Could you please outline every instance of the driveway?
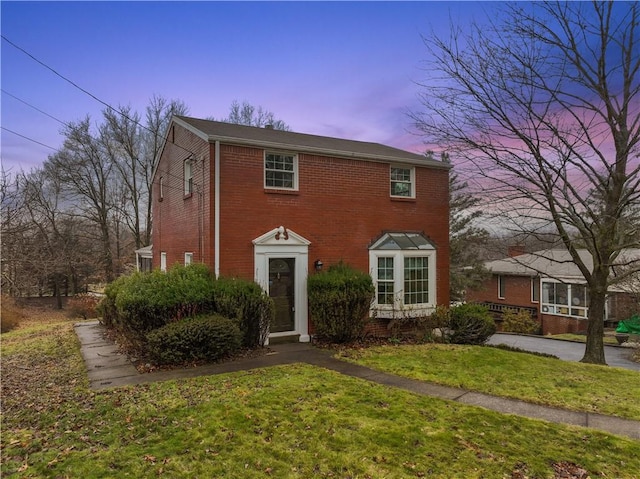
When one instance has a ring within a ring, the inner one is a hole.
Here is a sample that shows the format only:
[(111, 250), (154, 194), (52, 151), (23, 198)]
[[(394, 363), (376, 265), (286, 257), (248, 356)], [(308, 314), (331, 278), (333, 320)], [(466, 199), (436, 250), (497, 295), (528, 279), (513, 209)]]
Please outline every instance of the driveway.
[[(487, 343), (491, 345), (503, 344), (529, 351), (547, 353), (558, 357), (563, 360), (572, 361), (580, 361), (584, 355), (585, 347), (584, 343), (574, 342), (540, 337), (498, 333), (492, 336)], [(623, 368), (638, 371), (640, 372), (640, 363), (636, 363), (630, 360), (632, 349), (627, 347), (605, 346), (605, 360), (609, 366)]]

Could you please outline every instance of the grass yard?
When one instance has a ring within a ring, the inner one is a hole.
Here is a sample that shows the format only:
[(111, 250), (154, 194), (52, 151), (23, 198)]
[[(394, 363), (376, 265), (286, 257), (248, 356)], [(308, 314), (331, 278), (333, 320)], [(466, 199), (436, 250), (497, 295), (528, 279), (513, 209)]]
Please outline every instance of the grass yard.
[[(94, 392), (89, 390), (72, 323), (57, 317), (41, 325), (25, 325), (2, 336), (2, 477), (28, 478), (65, 477), (269, 478), (307, 478), (312, 477), (369, 478), (429, 477), (434, 478), (555, 478), (554, 464), (577, 464), (593, 477), (640, 478), (640, 442), (604, 433), (504, 415), (482, 409), (415, 395), (307, 365), (291, 365), (253, 371)], [(424, 359), (419, 349), (413, 353)]]
[(592, 412), (640, 420), (640, 373), (631, 370), (564, 361), (517, 352), (507, 351), (492, 347), (431, 344), (421, 345), (383, 346), (357, 350), (346, 350), (338, 354), (344, 359), (382, 371), (410, 378), (506, 397), (520, 399), (530, 402), (573, 410)]

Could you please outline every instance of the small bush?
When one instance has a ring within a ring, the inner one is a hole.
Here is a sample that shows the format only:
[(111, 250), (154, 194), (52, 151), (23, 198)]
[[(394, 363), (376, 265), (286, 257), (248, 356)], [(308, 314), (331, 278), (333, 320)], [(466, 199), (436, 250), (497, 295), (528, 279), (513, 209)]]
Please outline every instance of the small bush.
[(80, 317), (84, 320), (97, 317), (97, 307), (99, 303), (98, 297), (85, 294), (81, 294), (69, 299), (66, 304), (67, 314), (70, 318), (76, 318)]
[(18, 306), (13, 298), (7, 295), (3, 294), (0, 299), (1, 303), (0, 310), (0, 333), (6, 333), (16, 328), (24, 317), (24, 315), (20, 307)]
[(243, 345), (250, 348), (264, 345), (269, 333), (269, 328), (275, 312), (273, 300), (255, 282), (239, 279), (221, 278), (215, 281), (213, 292), (213, 310), (223, 316), (236, 319), (243, 336)]
[(502, 327), (502, 331), (525, 334), (531, 334), (537, 332), (539, 329), (539, 325), (526, 310), (522, 310), (506, 309), (502, 316), (503, 320)]
[(451, 330), (450, 341), (456, 344), (474, 344), (472, 345), (484, 344), (490, 336), (494, 334), (496, 330), (495, 322), (489, 313), (486, 307), (476, 304), (468, 304), (468, 303), (450, 308), (449, 313), (450, 317), (449, 326)]
[(208, 360), (216, 360), (238, 350), (241, 344), (241, 332), (236, 322), (218, 315), (211, 315), (192, 318), (186, 318), (166, 325), (151, 332), (146, 335), (148, 352), (153, 359), (162, 364), (179, 364), (187, 361)]
[(347, 342), (362, 336), (369, 319), (369, 313), (375, 290), (371, 277), (366, 274), (341, 263), (331, 267), (325, 272), (308, 277), (309, 309), (318, 335), (328, 340), (336, 342)]
[(394, 318), (389, 322), (388, 327), (391, 333), (392, 337), (396, 338), (405, 333), (412, 332), (418, 340), (427, 341), (441, 340), (442, 336), (437, 336), (435, 330), (442, 330), (448, 327), (449, 321), (449, 312), (447, 307), (442, 306), (438, 306), (434, 312), (428, 316), (420, 316), (412, 317), (408, 315), (398, 318)]

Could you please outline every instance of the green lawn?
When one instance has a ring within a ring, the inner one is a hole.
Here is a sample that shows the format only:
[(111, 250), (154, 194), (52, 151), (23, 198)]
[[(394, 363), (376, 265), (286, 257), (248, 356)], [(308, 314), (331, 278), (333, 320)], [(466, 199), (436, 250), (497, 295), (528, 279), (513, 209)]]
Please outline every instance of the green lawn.
[(588, 470), (591, 477), (637, 478), (640, 470), (640, 442), (591, 430), (558, 425), (506, 415), (405, 392), (307, 365), (292, 365), (252, 371), (93, 392), (89, 392), (77, 341), (70, 322), (51, 322), (47, 328), (20, 329), (2, 336), (2, 477), (97, 477), (239, 478), (288, 477), (385, 478), (414, 477), (447, 478), (511, 477), (515, 470), (530, 478), (554, 477), (553, 463), (575, 463)]
[(424, 345), (383, 346), (359, 350), (347, 350), (338, 354), (343, 358), (379, 370), (410, 378), (502, 396), (552, 406), (581, 411), (593, 412), (640, 420), (640, 374), (631, 370), (564, 361), (517, 352), (507, 351), (492, 347), (428, 344)]

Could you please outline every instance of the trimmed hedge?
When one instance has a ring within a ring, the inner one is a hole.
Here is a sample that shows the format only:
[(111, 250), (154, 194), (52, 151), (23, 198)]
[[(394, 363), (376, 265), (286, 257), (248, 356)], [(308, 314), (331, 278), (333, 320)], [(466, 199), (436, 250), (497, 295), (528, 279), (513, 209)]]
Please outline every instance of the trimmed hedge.
[(165, 273), (158, 270), (121, 277), (106, 287), (104, 298), (99, 307), (103, 323), (108, 327), (114, 328), (126, 336), (135, 346), (144, 347), (147, 333), (183, 318), (216, 313), (235, 320), (242, 333), (243, 345), (247, 347), (263, 346), (267, 337), (270, 323), (274, 313), (273, 302), (255, 282), (238, 279), (215, 279), (207, 267), (201, 264), (193, 264), (188, 266), (175, 265)]
[(457, 344), (468, 344), (477, 345), (484, 344), (496, 331), (495, 323), (488, 310), (485, 306), (467, 303), (450, 308), (449, 313), (449, 328), (451, 329), (450, 342)]
[(362, 336), (369, 319), (369, 311), (374, 297), (375, 291), (371, 277), (367, 274), (341, 263), (330, 267), (327, 271), (309, 276), (308, 281), (309, 309), (318, 335), (330, 341), (339, 342), (347, 342)]
[(164, 364), (174, 364), (197, 360), (216, 360), (238, 350), (241, 345), (241, 333), (236, 321), (217, 315), (186, 318), (166, 325), (151, 332), (146, 335), (148, 351), (151, 357), (159, 363)]
[(261, 288), (257, 283), (239, 279), (221, 278), (215, 281), (214, 287), (213, 310), (223, 316), (236, 319), (243, 334), (243, 344), (248, 347), (263, 346), (268, 336), (270, 324), (275, 312), (275, 307), (273, 301)]

